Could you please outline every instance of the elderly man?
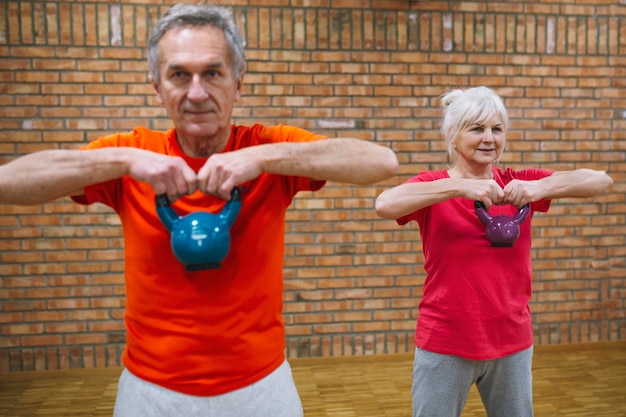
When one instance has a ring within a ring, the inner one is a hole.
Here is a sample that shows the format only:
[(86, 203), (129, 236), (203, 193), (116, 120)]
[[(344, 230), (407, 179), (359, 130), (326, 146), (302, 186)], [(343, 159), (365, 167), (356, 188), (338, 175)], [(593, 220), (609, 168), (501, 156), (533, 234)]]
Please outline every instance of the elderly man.
[[(113, 208), (121, 218), (125, 238), (127, 307), (125, 317), (127, 340), (114, 415), (118, 417), (194, 416), (239, 417), (301, 417), (302, 408), (284, 352), (285, 342), (282, 312), (284, 224), (286, 210), (299, 190), (318, 191), (327, 180), (353, 184), (370, 184), (394, 176), (399, 164), (391, 149), (357, 139), (325, 138), (295, 127), (255, 125), (251, 127), (232, 125), (232, 110), (241, 93), (245, 69), (243, 42), (225, 8), (206, 5), (175, 5), (158, 21), (149, 41), (149, 77), (159, 102), (165, 106), (175, 128), (161, 133), (144, 128), (103, 137), (85, 146), (83, 150), (50, 150), (23, 156), (0, 168), (0, 204), (37, 204), (68, 195), (81, 204), (103, 203)], [(159, 220), (155, 206), (155, 196), (164, 194), (180, 215), (199, 210), (214, 212), (220, 211), (236, 186), (241, 192), (241, 210), (231, 229), (231, 248), (218, 269), (188, 271), (172, 252), (169, 233)]]

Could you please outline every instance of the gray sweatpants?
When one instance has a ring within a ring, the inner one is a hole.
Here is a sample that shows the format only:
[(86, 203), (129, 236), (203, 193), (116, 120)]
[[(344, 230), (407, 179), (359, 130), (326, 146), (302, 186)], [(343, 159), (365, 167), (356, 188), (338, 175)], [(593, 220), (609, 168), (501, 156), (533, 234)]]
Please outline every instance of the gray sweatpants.
[(286, 360), (279, 368), (263, 379), (246, 387), (221, 395), (206, 397), (192, 396), (170, 390), (138, 378), (125, 369), (120, 377), (113, 417), (271, 417), (303, 417), (303, 412), (300, 398), (296, 389), (289, 364)]
[(460, 416), (467, 399), (470, 387), (475, 383), (489, 417), (533, 417), (532, 394), (532, 364), (533, 346), (516, 354), (493, 360), (481, 361), (473, 361), (450, 355), (437, 354), (418, 348), (415, 353), (412, 391), (413, 417), (449, 417)]

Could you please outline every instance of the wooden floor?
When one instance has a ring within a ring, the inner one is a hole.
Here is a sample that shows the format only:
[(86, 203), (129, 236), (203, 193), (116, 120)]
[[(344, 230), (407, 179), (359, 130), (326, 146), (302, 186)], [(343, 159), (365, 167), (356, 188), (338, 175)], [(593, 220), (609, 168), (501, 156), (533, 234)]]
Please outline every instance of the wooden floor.
[[(412, 362), (412, 355), (386, 355), (365, 357), (300, 359), (291, 361), (295, 380), (301, 396), (306, 417), (410, 417), (411, 409), (410, 391)], [(564, 416), (575, 417), (626, 416), (626, 343), (536, 347), (534, 361), (534, 399), (536, 417), (551, 417)], [(61, 417), (90, 417), (111, 416), (120, 369), (105, 369), (8, 373), (0, 373), (0, 416), (15, 417), (48, 416)], [(462, 417), (486, 416), (475, 388), (473, 387)]]

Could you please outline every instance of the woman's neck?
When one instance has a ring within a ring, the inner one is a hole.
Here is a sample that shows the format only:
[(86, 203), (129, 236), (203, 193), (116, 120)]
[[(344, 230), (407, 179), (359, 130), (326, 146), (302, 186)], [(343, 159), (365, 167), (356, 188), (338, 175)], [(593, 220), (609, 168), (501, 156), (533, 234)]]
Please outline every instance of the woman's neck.
[(494, 177), (492, 170), (492, 166), (490, 165), (483, 169), (479, 170), (475, 169), (463, 168), (457, 165), (448, 170), (448, 174), (450, 178), (456, 178), (479, 179), (493, 179)]

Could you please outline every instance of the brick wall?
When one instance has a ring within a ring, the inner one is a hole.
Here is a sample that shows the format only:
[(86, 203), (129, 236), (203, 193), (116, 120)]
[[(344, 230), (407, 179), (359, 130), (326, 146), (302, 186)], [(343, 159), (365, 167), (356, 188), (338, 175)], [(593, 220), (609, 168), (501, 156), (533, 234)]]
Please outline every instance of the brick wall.
[[(440, 114), (435, 98), (452, 87), (488, 84), (504, 96), (513, 123), (502, 165), (515, 167), (536, 166), (553, 169), (585, 167), (607, 170), (616, 182), (612, 194), (587, 200), (561, 200), (534, 219), (534, 295), (532, 301), (536, 344), (550, 344), (626, 340), (625, 190), (626, 158), (626, 1), (593, 0), (477, 2), (468, 1), (226, 0), (221, 3), (231, 7), (247, 42), (248, 71), (243, 99), (235, 112), (235, 121), (242, 124), (283, 122), (334, 136), (351, 136), (393, 147), (402, 163), (400, 176), (375, 186), (356, 187), (333, 184), (314, 194), (301, 193), (288, 214), (284, 294), (289, 357), (406, 352), (412, 350), (412, 337), (424, 275), (419, 232), (415, 226), (399, 227), (393, 221), (377, 219), (373, 207), (376, 195), (423, 169), (440, 169), (447, 159), (437, 130)], [(46, 148), (72, 148), (107, 133), (130, 130), (138, 124), (161, 130), (170, 126), (163, 110), (157, 105), (147, 82), (145, 42), (153, 23), (170, 2), (153, 0), (80, 1), (5, 1), (0, 3), (0, 162)], [(123, 241), (118, 217), (106, 206), (81, 207), (63, 199), (37, 207), (0, 206), (0, 371), (117, 366), (124, 339)]]

